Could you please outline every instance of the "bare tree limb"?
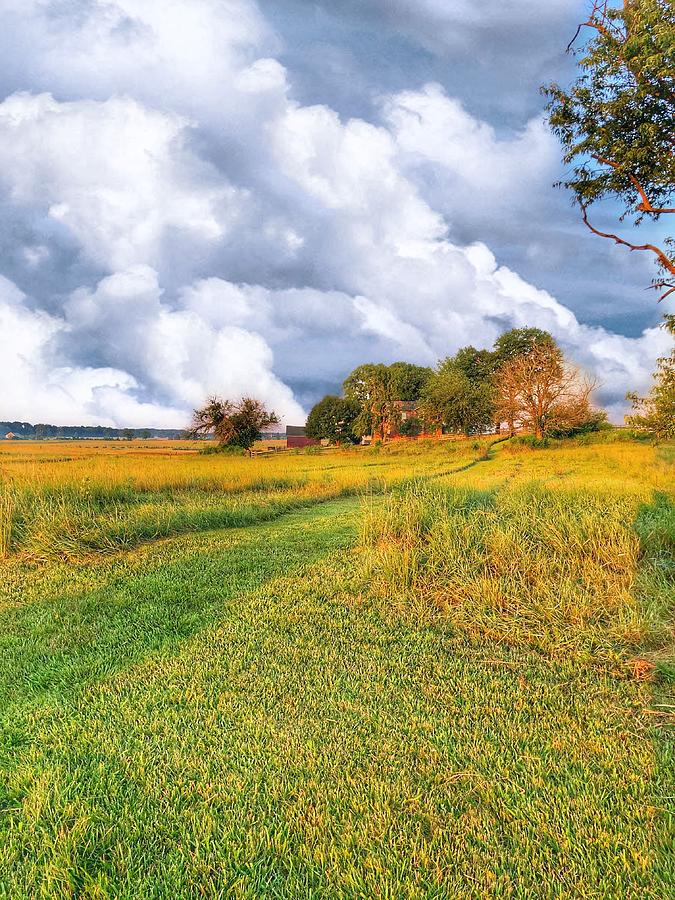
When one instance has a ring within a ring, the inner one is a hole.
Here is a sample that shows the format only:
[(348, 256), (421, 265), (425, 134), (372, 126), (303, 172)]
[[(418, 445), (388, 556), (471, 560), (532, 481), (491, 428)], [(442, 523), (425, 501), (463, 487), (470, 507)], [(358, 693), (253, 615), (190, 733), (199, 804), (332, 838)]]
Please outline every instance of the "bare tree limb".
[(595, 0), (592, 11), (586, 21), (579, 23), (573, 38), (568, 44), (566, 52), (570, 51), (581, 31), (585, 27), (592, 28), (605, 36), (617, 39), (621, 37), (625, 38), (617, 28), (612, 28), (610, 22), (607, 12), (608, 4), (608, 0)]
[(566, 53), (570, 52), (574, 44), (582, 29), (587, 23), (579, 23), (573, 37), (566, 47)]
[[(655, 254), (663, 268), (675, 276), (675, 264), (661, 249), (654, 245), (649, 243), (641, 245), (637, 245), (630, 242), (613, 233), (609, 233), (603, 232), (596, 228), (589, 222), (586, 207), (581, 204), (582, 216), (584, 222), (591, 232), (601, 237), (612, 240), (617, 244), (627, 247), (632, 251), (649, 251)], [(667, 293), (671, 293), (670, 289)]]

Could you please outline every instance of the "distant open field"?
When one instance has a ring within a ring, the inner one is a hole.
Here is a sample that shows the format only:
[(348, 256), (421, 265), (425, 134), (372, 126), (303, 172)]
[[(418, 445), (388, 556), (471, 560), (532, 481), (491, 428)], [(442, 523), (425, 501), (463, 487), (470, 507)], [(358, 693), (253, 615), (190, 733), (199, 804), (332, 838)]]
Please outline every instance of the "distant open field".
[(634, 441), (624, 432), (533, 447), (518, 441), (403, 442), (379, 448), (279, 453), (255, 458), (197, 453), (189, 442), (0, 443), (0, 896), (11, 898), (373, 897), (662, 898), (675, 896), (675, 689), (675, 448)]

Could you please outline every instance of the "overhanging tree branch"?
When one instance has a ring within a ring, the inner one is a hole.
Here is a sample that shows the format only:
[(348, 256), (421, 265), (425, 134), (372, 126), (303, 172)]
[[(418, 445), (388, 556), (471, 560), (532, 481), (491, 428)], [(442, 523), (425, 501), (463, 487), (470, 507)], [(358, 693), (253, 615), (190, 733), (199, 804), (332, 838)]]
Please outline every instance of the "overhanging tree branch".
[[(623, 0), (623, 13), (622, 20), (624, 25), (623, 29), (617, 26), (609, 12), (610, 0), (595, 0), (592, 10), (587, 20), (579, 24), (572, 39), (567, 46), (566, 53), (570, 52), (582, 29), (586, 27), (593, 29), (604, 38), (614, 44), (617, 54), (617, 58), (636, 81), (645, 87), (651, 87), (649, 78), (637, 67), (632, 59), (628, 59), (622, 51), (625, 47), (630, 35), (628, 29), (629, 9), (629, 0)], [(675, 98), (675, 94), (665, 85), (661, 83), (660, 88), (671, 101)]]
[(614, 198), (625, 204), (621, 220), (629, 215), (636, 226), (647, 216), (653, 220), (675, 213), (675, 160), (672, 124), (675, 107), (672, 73), (675, 69), (675, 46), (672, 42), (675, 25), (675, 4), (669, 0), (594, 0), (589, 15), (579, 26), (569, 47), (570, 51), (584, 27), (593, 28), (594, 34), (585, 44), (583, 57), (579, 59), (579, 76), (568, 91), (553, 83), (542, 90), (550, 99), (548, 109), (551, 128), (563, 141), (565, 164), (575, 163), (571, 176), (562, 184), (573, 191), (585, 224), (592, 233), (631, 250), (649, 251), (657, 261), (660, 270), (652, 285), (664, 297), (675, 293), (675, 255), (671, 251), (669, 239), (660, 247), (652, 243), (638, 243), (615, 233), (601, 231), (589, 222), (588, 208), (603, 198)]
[(617, 244), (628, 247), (632, 251), (638, 250), (643, 251), (650, 251), (655, 254), (664, 268), (675, 276), (675, 265), (660, 248), (652, 244), (648, 243), (641, 245), (636, 245), (613, 233), (609, 233), (603, 232), (596, 228), (589, 222), (586, 208), (583, 204), (581, 207), (583, 220), (591, 232), (601, 237), (613, 240)]
[(570, 52), (577, 38), (584, 27), (588, 27), (594, 29), (604, 36), (615, 39), (626, 37), (615, 26), (614, 28), (608, 15), (608, 8), (609, 4), (608, 0), (596, 0), (593, 5), (593, 9), (586, 21), (579, 23), (573, 37), (567, 46), (566, 52)]
[[(601, 231), (593, 226), (589, 221), (586, 208), (582, 203), (581, 207), (582, 213), (582, 219), (591, 232), (596, 235), (613, 241), (617, 244), (627, 247), (631, 251), (650, 251), (656, 255), (662, 267), (675, 277), (675, 265), (661, 249), (654, 245), (649, 243), (641, 245), (634, 244), (615, 234)], [(666, 287), (670, 288), (659, 299), (661, 300), (675, 291), (675, 285), (672, 285), (668, 282), (661, 282), (655, 287)]]
[(656, 215), (663, 214), (671, 214), (675, 213), (675, 208), (657, 208), (653, 207), (644, 188), (635, 176), (628, 172), (624, 172), (622, 166), (616, 162), (596, 154), (593, 154), (593, 158), (600, 163), (608, 166), (619, 172), (629, 179), (637, 191), (641, 198), (641, 202), (635, 207), (639, 211)]

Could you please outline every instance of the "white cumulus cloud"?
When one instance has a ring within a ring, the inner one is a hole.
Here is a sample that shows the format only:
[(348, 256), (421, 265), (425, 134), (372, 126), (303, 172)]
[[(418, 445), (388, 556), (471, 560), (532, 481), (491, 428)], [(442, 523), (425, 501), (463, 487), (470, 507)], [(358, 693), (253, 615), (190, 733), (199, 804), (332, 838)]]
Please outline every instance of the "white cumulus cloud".
[[(507, 131), (480, 120), (436, 83), (374, 96), (373, 121), (341, 115), (328, 104), (302, 104), (294, 91), (293, 73), (277, 59), (281, 44), (252, 0), (79, 0), (10, 0), (6, 26), (30, 61), (30, 82), (0, 101), (0, 248), (0, 347), (4, 360), (0, 418), (133, 425), (181, 426), (208, 394), (256, 395), (290, 422), (301, 422), (308, 406), (361, 362), (406, 359), (428, 365), (469, 343), (487, 347), (506, 328), (532, 325), (550, 330), (572, 357), (599, 377), (603, 398), (620, 418), (626, 389), (645, 390), (656, 357), (668, 343), (663, 331), (651, 328), (635, 339), (584, 323), (550, 293), (497, 258), (488, 240), (463, 239), (462, 234), (502, 234), (517, 243), (512, 221), (532, 216), (553, 178), (558, 149), (538, 118)], [(432, 22), (447, 30), (488, 27), (484, 12), (466, 3), (454, 11), (434, 0), (418, 5), (416, 27)], [(0, 62), (0, 81), (17, 79), (9, 52)], [(388, 11), (395, 20), (415, 5), (398, 0)], [(523, 20), (533, 4), (521, 0), (517, 12)]]
[(186, 120), (178, 115), (149, 110), (131, 98), (59, 103), (49, 94), (34, 96), (26, 93), (12, 95), (0, 105), (0, 184), (12, 203), (53, 219), (68, 230), (90, 260), (111, 270), (140, 262), (159, 264), (162, 252), (162, 242), (168, 229), (175, 229), (206, 243), (222, 239), (241, 201), (232, 187), (217, 178), (209, 165), (195, 156), (185, 145)]

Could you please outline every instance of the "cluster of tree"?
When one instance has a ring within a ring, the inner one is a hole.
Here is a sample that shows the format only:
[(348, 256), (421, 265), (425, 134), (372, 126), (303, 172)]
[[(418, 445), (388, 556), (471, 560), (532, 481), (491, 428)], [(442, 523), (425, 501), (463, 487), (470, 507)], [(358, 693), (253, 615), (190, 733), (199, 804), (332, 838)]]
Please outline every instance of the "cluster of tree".
[(354, 435), (358, 438), (368, 435), (374, 435), (383, 440), (400, 424), (402, 416), (400, 400), (419, 401), (427, 383), (432, 374), (432, 370), (405, 362), (397, 362), (388, 366), (381, 364), (364, 364), (353, 370), (343, 383), (344, 398), (354, 404), (358, 405), (358, 414), (355, 418), (352, 426)]
[(264, 430), (280, 421), (275, 413), (267, 410), (261, 402), (251, 397), (243, 397), (240, 401), (236, 402), (211, 396), (204, 407), (194, 411), (192, 423), (186, 434), (193, 438), (214, 437), (221, 448), (227, 447), (251, 450), (255, 442), (262, 438)]
[(550, 334), (537, 328), (511, 329), (499, 337), (490, 351), (467, 347), (441, 362), (424, 390), (420, 407), (421, 417), (428, 426), (468, 434), (500, 429), (504, 422), (510, 435), (518, 428), (530, 431), (538, 438), (554, 432), (561, 434), (597, 428), (605, 421), (605, 414), (591, 407), (591, 399), (594, 383), (568, 362)]
[(520, 328), (509, 331), (499, 337), (491, 351), (467, 347), (440, 362), (435, 370), (401, 362), (392, 365), (368, 364), (357, 367), (343, 383), (343, 397), (327, 396), (312, 409), (307, 422), (307, 435), (337, 443), (357, 440), (365, 434), (384, 441), (393, 433), (407, 435), (444, 430), (468, 435), (498, 430), (504, 422), (511, 435), (518, 428), (529, 430), (539, 437), (552, 433), (562, 434), (598, 428), (605, 420), (605, 414), (592, 408), (591, 397), (594, 384), (568, 362), (550, 334), (537, 328)]
[[(639, 430), (648, 432), (661, 439), (675, 439), (675, 347), (674, 345), (669, 356), (658, 358), (653, 387), (648, 396), (642, 399), (635, 393), (628, 394), (628, 399), (633, 403), (634, 415), (627, 417), (628, 424)], [(664, 327), (675, 337), (675, 314), (665, 315)]]
[(354, 369), (343, 383), (343, 397), (328, 395), (312, 409), (307, 420), (306, 434), (315, 439), (326, 439), (334, 443), (354, 443), (366, 435), (374, 435), (383, 440), (396, 428), (401, 428), (402, 411), (400, 407), (400, 400), (419, 401), (426, 384), (433, 373), (431, 369), (404, 362), (397, 362), (390, 365), (378, 364), (364, 364)]
[(5, 421), (0, 423), (0, 434), (12, 433), (30, 439), (43, 439), (47, 438), (64, 439), (106, 439), (110, 440), (119, 439), (131, 440), (135, 438), (148, 439), (152, 438), (177, 439), (185, 436), (182, 430), (146, 428), (138, 429), (122, 428), (124, 429), (101, 426), (59, 426), (48, 424), (33, 424), (25, 422), (13, 422)]

